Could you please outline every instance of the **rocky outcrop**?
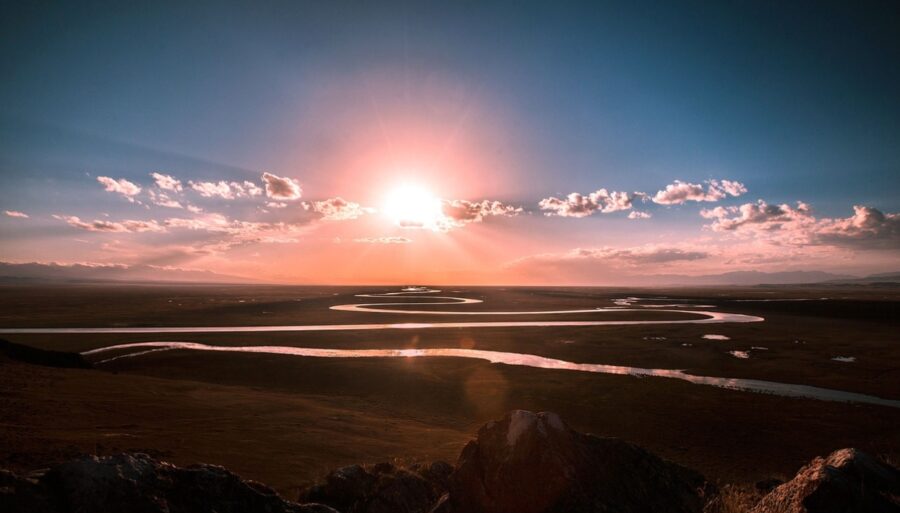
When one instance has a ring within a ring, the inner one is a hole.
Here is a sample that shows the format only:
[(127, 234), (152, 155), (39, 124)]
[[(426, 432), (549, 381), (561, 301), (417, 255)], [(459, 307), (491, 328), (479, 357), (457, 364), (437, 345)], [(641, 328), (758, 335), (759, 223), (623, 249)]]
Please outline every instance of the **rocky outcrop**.
[(840, 449), (823, 458), (817, 458), (801, 469), (793, 479), (775, 488), (756, 505), (751, 513), (900, 513), (900, 471), (860, 451), (853, 449)]
[(636, 446), (617, 439), (581, 434), (571, 429), (555, 414), (514, 411), (499, 421), (488, 423), (479, 430), (477, 437), (463, 449), (449, 483), (449, 494), (436, 509), (441, 512), (466, 513), (534, 513), (623, 512), (700, 512), (710, 488), (698, 473), (665, 461)]
[(245, 480), (219, 466), (199, 465), (183, 468), (159, 461), (143, 454), (123, 454), (110, 457), (87, 457), (62, 464), (36, 478), (28, 478), (5, 473), (0, 474), (0, 511), (11, 513), (182, 513), (194, 512), (223, 513), (257, 512), (268, 513), (336, 513), (331, 507), (314, 504), (303, 505), (281, 499), (274, 491), (262, 484)]
[(344, 513), (428, 513), (436, 502), (446, 491), (449, 477), (453, 470), (452, 466), (444, 462), (436, 462), (429, 465), (418, 464), (403, 468), (389, 463), (382, 463), (365, 467), (358, 465), (347, 466), (331, 472), (322, 484), (312, 487), (301, 494), (300, 501), (310, 501), (329, 505)]
[(92, 368), (92, 365), (87, 361), (78, 353), (74, 353), (41, 349), (0, 339), (0, 354), (10, 359), (30, 364), (61, 368)]
[[(661, 459), (635, 445), (619, 440), (575, 432), (555, 414), (514, 411), (497, 421), (486, 424), (461, 452), (455, 468), (444, 462), (400, 466), (388, 463), (346, 466), (329, 473), (323, 482), (300, 493), (299, 502), (286, 501), (265, 485), (243, 479), (221, 467), (210, 465), (178, 467), (141, 454), (80, 458), (35, 475), (22, 476), (0, 470), (0, 511), (7, 513), (86, 513), (90, 512), (169, 513), (205, 512), (320, 513), (615, 513), (646, 512), (701, 513), (705, 504), (710, 511), (735, 511), (735, 507), (722, 509), (729, 496), (726, 492), (710, 503), (716, 492), (698, 473)], [(786, 484), (768, 481), (757, 484), (759, 492), (775, 487), (753, 507), (752, 513), (877, 513), (900, 512), (900, 471), (855, 449), (841, 449), (824, 458), (815, 459)], [(737, 509), (749, 509), (752, 496)]]

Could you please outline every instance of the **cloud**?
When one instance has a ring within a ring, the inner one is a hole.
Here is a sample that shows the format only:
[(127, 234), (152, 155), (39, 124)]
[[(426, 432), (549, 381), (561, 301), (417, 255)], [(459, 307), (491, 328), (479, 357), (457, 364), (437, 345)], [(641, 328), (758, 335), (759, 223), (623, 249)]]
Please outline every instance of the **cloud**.
[(703, 185), (684, 182), (677, 179), (674, 183), (667, 185), (665, 189), (659, 191), (653, 196), (652, 201), (658, 204), (669, 205), (679, 205), (688, 201), (701, 202), (715, 202), (730, 196), (737, 197), (747, 192), (746, 187), (741, 182), (726, 180), (706, 180), (707, 187), (704, 191)]
[(819, 222), (816, 233), (816, 239), (820, 242), (826, 244), (872, 248), (900, 248), (900, 213), (886, 214), (874, 208), (865, 206), (855, 205), (853, 215), (847, 218), (839, 219), (824, 219)]
[(608, 247), (593, 249), (575, 249), (567, 254), (567, 258), (576, 258), (607, 261), (622, 262), (632, 265), (643, 264), (656, 264), (680, 261), (693, 261), (707, 258), (709, 254), (703, 251), (687, 250), (676, 247), (672, 247), (648, 245), (634, 248), (617, 249)]
[(169, 208), (176, 208), (180, 209), (185, 208), (180, 202), (169, 197), (166, 193), (160, 192), (158, 193), (152, 190), (148, 190), (148, 194), (152, 203), (157, 205)]
[(162, 224), (167, 227), (201, 231), (228, 233), (231, 223), (226, 217), (220, 214), (211, 213), (191, 218), (169, 218), (164, 220)]
[(531, 279), (546, 280), (557, 283), (567, 282), (618, 283), (631, 280), (636, 276), (645, 276), (648, 270), (654, 272), (664, 269), (681, 268), (694, 262), (704, 260), (712, 256), (707, 251), (687, 246), (645, 245), (641, 246), (620, 248), (607, 247), (589, 248), (578, 248), (563, 252), (544, 253), (523, 257), (507, 263), (502, 268)]
[(628, 219), (636, 220), (641, 219), (648, 219), (652, 217), (652, 214), (648, 213), (649, 212), (637, 211), (633, 211), (628, 214)]
[(521, 258), (508, 265), (514, 266), (518, 263), (529, 261), (550, 262), (587, 261), (602, 262), (619, 268), (624, 265), (655, 264), (682, 261), (693, 261), (707, 258), (711, 255), (705, 251), (669, 246), (648, 245), (629, 248), (614, 248), (610, 247), (590, 248), (577, 248), (563, 253), (545, 253)]
[(215, 182), (197, 182), (189, 181), (190, 186), (204, 197), (218, 197), (229, 200), (239, 198), (260, 196), (263, 190), (251, 181), (245, 181), (241, 183), (232, 181), (232, 182), (221, 181)]
[[(435, 199), (427, 205), (414, 205), (413, 210), (423, 209), (422, 215), (417, 219), (401, 219), (397, 221), (397, 225), (403, 228), (416, 229), (428, 229), (438, 232), (447, 232), (453, 229), (462, 227), (471, 223), (481, 223), (488, 217), (510, 217), (519, 215), (523, 212), (523, 208), (493, 200), (484, 200), (478, 201)], [(405, 211), (402, 205), (400, 210)]]
[(459, 227), (469, 223), (476, 223), (481, 222), (487, 217), (491, 216), (510, 217), (518, 215), (523, 212), (522, 208), (500, 202), (500, 201), (485, 200), (473, 202), (466, 200), (443, 200), (441, 203), (441, 211), (444, 218), (443, 223), (451, 227)]
[(102, 176), (97, 177), (97, 181), (102, 184), (107, 192), (114, 192), (122, 195), (131, 202), (135, 201), (134, 197), (140, 193), (142, 189), (137, 185), (123, 178), (117, 180), (110, 177)]
[(295, 200), (300, 198), (302, 194), (302, 189), (298, 181), (288, 177), (280, 177), (265, 171), (262, 176), (265, 186), (267, 196), (275, 200)]
[(714, 231), (740, 233), (764, 238), (770, 242), (803, 245), (823, 245), (842, 246), (863, 249), (884, 249), (900, 247), (900, 214), (884, 213), (875, 208), (858, 205), (854, 206), (854, 214), (846, 218), (815, 218), (809, 205), (798, 201), (796, 208), (786, 204), (776, 205), (760, 200), (756, 203), (749, 203), (736, 207), (720, 207), (701, 211), (701, 216), (713, 221), (708, 227)]
[(167, 230), (154, 220), (147, 221), (137, 220), (126, 220), (119, 222), (107, 221), (103, 220), (83, 221), (77, 216), (73, 216), (53, 215), (54, 218), (64, 221), (71, 226), (84, 230), (96, 232), (126, 232), (130, 233), (151, 232), (163, 232)]
[(796, 208), (786, 204), (777, 205), (769, 204), (759, 199), (757, 203), (748, 203), (735, 207), (717, 207), (713, 209), (702, 209), (700, 215), (705, 218), (714, 220), (709, 227), (715, 231), (733, 231), (748, 228), (767, 231), (780, 229), (786, 225), (793, 225), (807, 224), (815, 221), (808, 204), (798, 202)]
[(215, 213), (210, 213), (190, 218), (169, 218), (163, 221), (162, 225), (170, 229), (179, 229), (205, 233), (207, 237), (204, 242), (196, 246), (201, 250), (207, 253), (219, 253), (236, 246), (255, 243), (294, 243), (299, 242), (298, 236), (306, 228), (308, 223), (256, 222), (230, 219), (223, 215)]
[(384, 237), (376, 237), (356, 238), (352, 240), (357, 243), (378, 244), (405, 244), (413, 242), (411, 239), (405, 237), (391, 236), (386, 236)]
[(17, 218), (29, 218), (29, 215), (26, 214), (22, 212), (18, 211), (5, 210), (4, 212), (6, 216)]
[(279, 209), (287, 207), (287, 203), (281, 202), (268, 202), (267, 201), (266, 206), (270, 208)]
[(358, 218), (368, 213), (374, 212), (373, 208), (363, 207), (357, 203), (348, 201), (339, 197), (335, 197), (321, 201), (305, 202), (302, 203), (303, 208), (309, 211), (315, 212), (321, 215), (323, 220), (348, 220)]
[(563, 199), (553, 197), (542, 199), (539, 203), (540, 209), (547, 211), (545, 215), (550, 216), (575, 217), (584, 217), (589, 216), (596, 212), (608, 213), (631, 209), (635, 198), (645, 197), (645, 194), (637, 192), (631, 193), (616, 191), (609, 192), (604, 187), (585, 196), (577, 192), (573, 192)]
[(179, 192), (183, 190), (181, 181), (169, 175), (153, 172), (151, 174), (157, 186), (161, 189), (175, 192)]

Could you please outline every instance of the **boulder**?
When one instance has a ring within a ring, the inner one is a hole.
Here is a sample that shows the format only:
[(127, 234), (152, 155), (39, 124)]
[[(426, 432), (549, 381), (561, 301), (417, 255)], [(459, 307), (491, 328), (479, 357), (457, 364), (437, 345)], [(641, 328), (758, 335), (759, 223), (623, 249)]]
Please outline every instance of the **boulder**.
[(315, 486), (301, 493), (300, 500), (317, 502), (331, 506), (343, 513), (428, 513), (437, 500), (445, 493), (448, 481), (453, 468), (445, 462), (435, 462), (429, 465), (415, 464), (405, 468), (396, 466), (390, 463), (380, 463), (366, 467), (354, 465), (337, 469), (326, 476), (324, 483)]
[(9, 506), (0, 509), (13, 512), (26, 511), (82, 513), (104, 512), (109, 513), (185, 513), (189, 512), (232, 513), (251, 511), (265, 513), (336, 513), (331, 508), (317, 504), (303, 505), (284, 500), (271, 489), (259, 483), (245, 480), (221, 467), (212, 465), (199, 465), (183, 468), (156, 460), (144, 454), (122, 454), (109, 457), (91, 456), (67, 462), (53, 468), (38, 479), (31, 480), (6, 473), (0, 478), (8, 482), (0, 493), (0, 505)]
[(469, 442), (462, 451), (449, 484), (449, 495), (435, 506), (435, 511), (461, 513), (498, 513), (661, 512), (700, 513), (706, 496), (712, 489), (698, 473), (665, 461), (634, 445), (620, 440), (578, 433), (565, 424), (556, 414), (513, 411), (498, 421), (488, 423), (479, 430), (476, 440)]
[(793, 479), (775, 488), (754, 507), (751, 513), (900, 513), (900, 470), (855, 449), (847, 448), (838, 450), (824, 458), (818, 457), (802, 468)]

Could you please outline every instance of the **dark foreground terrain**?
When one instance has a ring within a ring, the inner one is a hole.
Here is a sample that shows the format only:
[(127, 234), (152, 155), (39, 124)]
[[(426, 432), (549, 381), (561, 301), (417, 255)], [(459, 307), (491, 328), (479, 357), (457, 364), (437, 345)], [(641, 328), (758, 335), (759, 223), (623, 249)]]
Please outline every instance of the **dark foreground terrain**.
[[(94, 369), (53, 367), (2, 357), (0, 370), (0, 467), (23, 473), (52, 466), (86, 454), (109, 455), (136, 451), (183, 466), (199, 462), (224, 466), (246, 478), (264, 482), (287, 497), (294, 497), (333, 469), (359, 463), (455, 460), (478, 427), (514, 409), (558, 412), (575, 430), (634, 442), (669, 461), (697, 470), (720, 489), (774, 479), (785, 481), (812, 459), (850, 446), (893, 462), (900, 458), (900, 408), (791, 398), (701, 386), (667, 378), (644, 378), (503, 365), (462, 358), (324, 359), (265, 354), (219, 353), (174, 350), (105, 362), (90, 357)], [(449, 288), (440, 295), (484, 299), (481, 304), (433, 308), (484, 310), (537, 310), (609, 307), (616, 298), (635, 296), (715, 305), (715, 310), (766, 317), (758, 323), (515, 328), (411, 329), (378, 331), (146, 334), (5, 334), (0, 337), (32, 347), (72, 352), (138, 341), (185, 341), (221, 345), (266, 345), (355, 349), (458, 347), (533, 354), (570, 361), (684, 370), (693, 374), (805, 384), (900, 400), (900, 351), (897, 336), (898, 293), (891, 288), (819, 287), (666, 290)], [(352, 297), (367, 290), (342, 288), (182, 286), (3, 287), (0, 291), (0, 327), (219, 326), (506, 320), (456, 316), (401, 315), (328, 310), (329, 305), (386, 301)], [(687, 314), (646, 310), (615, 314), (633, 320), (687, 318)], [(590, 314), (555, 317), (561, 319), (595, 319)], [(748, 359), (735, 358), (729, 351), (746, 351)], [(707, 334), (725, 335), (729, 340), (705, 339)]]
[(661, 459), (638, 446), (616, 439), (583, 434), (572, 430), (557, 414), (516, 410), (479, 428), (476, 438), (465, 445), (454, 466), (442, 461), (401, 465), (385, 462), (372, 465), (351, 465), (331, 471), (323, 481), (302, 491), (296, 501), (286, 500), (264, 484), (243, 479), (222, 467), (202, 464), (181, 468), (140, 453), (82, 457), (26, 476), (0, 470), (0, 506), (8, 513), (60, 513), (70, 511), (169, 513), (235, 513), (247, 511), (282, 513), (567, 513), (617, 512), (728, 513), (742, 511), (757, 513), (890, 513), (900, 508), (900, 470), (855, 449), (843, 449), (808, 463), (788, 482), (769, 480), (756, 486), (756, 494), (721, 490), (695, 471)]

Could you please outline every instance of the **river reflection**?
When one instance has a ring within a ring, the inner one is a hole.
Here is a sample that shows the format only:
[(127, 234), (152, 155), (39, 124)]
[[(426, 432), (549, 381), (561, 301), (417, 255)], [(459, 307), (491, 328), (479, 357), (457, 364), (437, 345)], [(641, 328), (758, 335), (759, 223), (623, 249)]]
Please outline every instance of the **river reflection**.
[(830, 401), (862, 403), (898, 408), (900, 401), (880, 398), (875, 396), (803, 385), (782, 383), (759, 380), (716, 377), (691, 375), (681, 370), (669, 369), (654, 369), (587, 363), (578, 363), (528, 354), (457, 348), (402, 349), (367, 349), (359, 350), (293, 347), (289, 346), (219, 346), (188, 342), (141, 342), (103, 347), (83, 352), (85, 356), (98, 355), (106, 352), (139, 349), (137, 353), (122, 355), (97, 362), (100, 364), (118, 359), (143, 355), (155, 349), (276, 354), (294, 356), (324, 358), (401, 358), (424, 357), (453, 357), (485, 360), (492, 363), (549, 369), (636, 376), (641, 377), (648, 376), (677, 379), (700, 385), (706, 385), (734, 390), (773, 394), (786, 397), (807, 398)]

